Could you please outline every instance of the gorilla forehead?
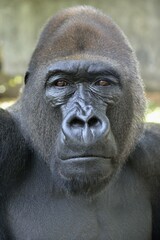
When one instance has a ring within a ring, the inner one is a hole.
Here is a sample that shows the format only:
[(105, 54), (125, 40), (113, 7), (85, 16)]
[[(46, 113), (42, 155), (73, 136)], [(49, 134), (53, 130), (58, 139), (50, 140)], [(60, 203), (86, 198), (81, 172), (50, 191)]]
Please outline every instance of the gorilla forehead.
[(69, 74), (71, 73), (75, 74), (79, 73), (92, 74), (101, 74), (103, 73), (110, 74), (118, 78), (120, 78), (120, 71), (118, 67), (118, 65), (112, 64), (106, 61), (106, 62), (101, 61), (97, 60), (85, 60), (82, 58), (83, 59), (71, 60), (72, 59), (64, 60), (63, 59), (52, 64), (48, 66), (46, 70), (47, 72), (47, 74), (51, 72), (51, 73), (62, 72)]
[[(109, 74), (121, 81), (124, 82), (135, 79), (135, 75), (134, 77), (133, 74), (129, 69), (129, 66), (125, 65), (125, 63), (122, 67), (122, 64), (116, 60), (108, 58), (109, 57), (103, 57), (98, 55), (92, 56), (94, 55), (84, 54), (77, 54), (65, 57), (60, 57), (49, 59), (40, 64), (37, 64), (37, 62), (34, 64), (32, 63), (29, 68), (29, 72), (33, 73), (32, 76), (33, 82), (37, 82), (41, 81), (42, 85), (46, 82), (47, 78), (51, 76), (51, 74), (58, 73), (72, 74), (77, 74), (77, 76), (82, 77), (81, 73), (85, 75), (85, 77), (98, 74), (101, 75), (109, 75)], [(135, 64), (133, 64), (133, 69), (135, 66), (135, 69), (134, 74), (135, 74), (137, 70)], [(36, 69), (35, 67), (34, 69), (35, 65), (36, 64)]]

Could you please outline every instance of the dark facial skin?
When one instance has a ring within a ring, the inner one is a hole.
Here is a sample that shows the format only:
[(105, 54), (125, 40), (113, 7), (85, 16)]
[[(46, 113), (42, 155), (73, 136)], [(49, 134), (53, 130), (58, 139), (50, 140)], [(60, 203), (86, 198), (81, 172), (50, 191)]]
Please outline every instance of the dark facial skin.
[(46, 77), (46, 100), (54, 108), (59, 108), (63, 119), (57, 143), (57, 152), (58, 158), (57, 163), (60, 173), (63, 178), (75, 183), (77, 181), (81, 182), (81, 189), (74, 189), (74, 186), (71, 186), (71, 191), (78, 192), (86, 191), (86, 189), (92, 189), (93, 182), (96, 182), (97, 187), (94, 186), (94, 191), (99, 191), (104, 185), (112, 175), (115, 168), (115, 158), (117, 154), (117, 146), (110, 126), (110, 122), (106, 114), (109, 105), (114, 105), (120, 97), (121, 93), (119, 74), (114, 69), (107, 67), (105, 63), (96, 61), (78, 61), (71, 60), (69, 61), (61, 61), (54, 64), (50, 67)]

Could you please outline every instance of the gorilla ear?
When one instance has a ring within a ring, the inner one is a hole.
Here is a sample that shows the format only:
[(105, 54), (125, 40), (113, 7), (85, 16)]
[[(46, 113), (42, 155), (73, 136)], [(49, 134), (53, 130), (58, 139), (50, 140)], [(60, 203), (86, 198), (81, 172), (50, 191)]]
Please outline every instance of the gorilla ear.
[(25, 86), (27, 84), (30, 72), (28, 71), (25, 73), (24, 80)]

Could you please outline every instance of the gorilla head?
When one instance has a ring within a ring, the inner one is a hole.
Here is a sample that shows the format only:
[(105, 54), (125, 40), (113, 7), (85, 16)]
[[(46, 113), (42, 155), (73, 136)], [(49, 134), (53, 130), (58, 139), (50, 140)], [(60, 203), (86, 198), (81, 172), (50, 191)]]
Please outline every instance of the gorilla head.
[(74, 194), (89, 194), (97, 192), (103, 189), (122, 165), (133, 147), (141, 131), (141, 124), (143, 117), (145, 104), (142, 81), (139, 76), (136, 58), (132, 49), (126, 38), (122, 32), (112, 21), (109, 17), (91, 7), (78, 7), (71, 8), (59, 13), (50, 20), (44, 29), (31, 59), (28, 71), (26, 77), (26, 83), (24, 91), (16, 106), (20, 112), (19, 120), (25, 136), (33, 147), (39, 158), (46, 162), (50, 169), (55, 183), (58, 189)]

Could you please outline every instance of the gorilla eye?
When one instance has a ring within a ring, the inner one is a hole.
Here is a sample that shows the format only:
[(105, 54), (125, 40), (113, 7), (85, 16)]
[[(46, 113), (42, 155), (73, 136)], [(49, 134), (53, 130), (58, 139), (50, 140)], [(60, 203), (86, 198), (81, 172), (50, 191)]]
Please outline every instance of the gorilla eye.
[(65, 80), (61, 79), (59, 80), (58, 80), (54, 82), (54, 86), (59, 87), (63, 87), (69, 85), (67, 81), (64, 79)]
[(100, 80), (96, 82), (95, 85), (100, 86), (108, 86), (112, 84), (108, 81), (106, 80), (105, 80)]

